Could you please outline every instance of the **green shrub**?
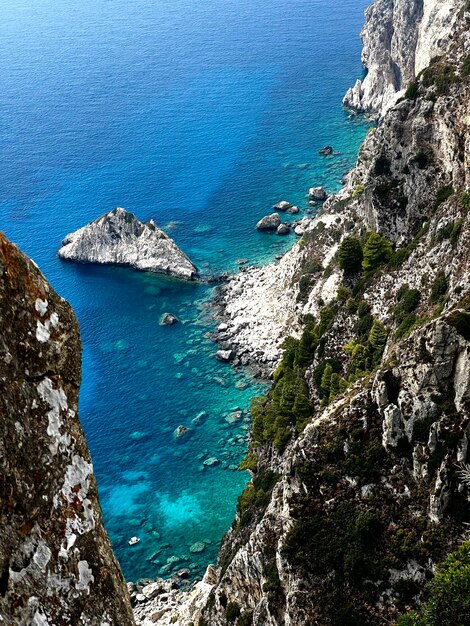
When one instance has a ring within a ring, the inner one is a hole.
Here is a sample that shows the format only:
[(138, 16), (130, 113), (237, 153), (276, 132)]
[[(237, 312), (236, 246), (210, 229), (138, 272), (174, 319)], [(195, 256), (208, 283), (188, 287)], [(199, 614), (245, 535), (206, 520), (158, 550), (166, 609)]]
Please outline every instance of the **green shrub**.
[(395, 333), (394, 337), (396, 340), (400, 340), (406, 337), (411, 331), (415, 325), (417, 321), (417, 317), (413, 312), (408, 314), (404, 315)]
[(297, 299), (299, 301), (306, 301), (308, 295), (310, 291), (311, 283), (311, 275), (302, 275), (299, 280), (299, 291)]
[(455, 247), (458, 241), (462, 228), (464, 221), (462, 218), (457, 219), (453, 225), (453, 227), (450, 236), (450, 242), (453, 248), (454, 247)]
[(397, 338), (403, 337), (405, 332), (410, 328), (410, 314), (418, 307), (421, 297), (421, 295), (418, 289), (409, 289), (407, 285), (403, 285), (397, 293), (397, 297), (398, 303), (394, 310), (395, 321), (399, 324), (403, 322), (405, 318), (408, 318), (407, 323), (401, 328)]
[(468, 626), (470, 622), (470, 543), (468, 541), (455, 552), (450, 554), (447, 558), (437, 569), (433, 579), (428, 584), (426, 588), (427, 600), (419, 610), (400, 617), (398, 621), (398, 626)]
[(369, 314), (370, 312), (370, 307), (368, 303), (364, 300), (360, 300), (357, 311), (359, 317), (363, 317)]
[(241, 612), (239, 605), (235, 602), (231, 601), (227, 604), (226, 611), (226, 619), (228, 623), (233, 623), (240, 616)]
[(354, 189), (352, 194), (352, 198), (355, 199), (359, 198), (364, 192), (365, 190), (365, 186), (362, 184), (357, 184)]
[(470, 342), (470, 314), (466, 312), (456, 310), (451, 313), (448, 318), (449, 323), (456, 328), (457, 332), (465, 339)]
[(343, 285), (340, 285), (337, 292), (336, 299), (338, 301), (343, 303), (348, 301), (351, 297), (351, 290)]
[(433, 209), (435, 210), (450, 197), (453, 195), (454, 192), (452, 184), (442, 187), (437, 191), (435, 200), (433, 205)]
[(365, 272), (372, 272), (382, 265), (387, 263), (390, 259), (393, 253), (392, 243), (382, 237), (377, 233), (370, 233), (367, 237), (364, 247), (362, 266)]
[(470, 193), (466, 192), (462, 192), (459, 199), (461, 203), (466, 211), (470, 211)]
[(358, 302), (352, 297), (350, 297), (346, 302), (346, 309), (348, 313), (353, 314), (357, 313), (358, 309)]
[(441, 228), (439, 230), (436, 235), (437, 242), (438, 241), (442, 241), (445, 239), (449, 239), (451, 235), (454, 226), (454, 222), (449, 222)]
[(362, 266), (363, 255), (361, 243), (356, 237), (348, 236), (342, 240), (339, 250), (338, 256), (339, 264), (346, 274), (352, 274), (360, 270)]
[(382, 355), (384, 351), (388, 335), (388, 331), (380, 320), (374, 320), (368, 338), (368, 343), (371, 349), (372, 355), (372, 367), (376, 367), (380, 362)]
[(416, 101), (417, 98), (419, 93), (419, 86), (417, 82), (413, 81), (408, 86), (405, 92), (404, 98), (409, 100)]
[(456, 75), (452, 67), (449, 65), (442, 63), (438, 59), (435, 63), (431, 65), (422, 72), (422, 82), (427, 87), (435, 86), (436, 95), (441, 96), (448, 94), (451, 86), (460, 82), (460, 80)]
[(239, 466), (238, 469), (240, 471), (248, 470), (255, 471), (257, 467), (258, 462), (258, 458), (256, 454), (251, 452), (252, 453), (248, 453), (246, 457), (241, 461)]
[(444, 272), (440, 271), (438, 274), (431, 288), (431, 293), (430, 298), (431, 302), (435, 304), (440, 301), (447, 291), (448, 287), (448, 280)]

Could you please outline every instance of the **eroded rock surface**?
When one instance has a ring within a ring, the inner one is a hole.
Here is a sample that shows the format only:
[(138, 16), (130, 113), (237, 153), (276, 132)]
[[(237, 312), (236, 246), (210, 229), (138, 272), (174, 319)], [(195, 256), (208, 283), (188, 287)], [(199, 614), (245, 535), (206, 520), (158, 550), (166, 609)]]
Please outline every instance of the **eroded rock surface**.
[(0, 233), (0, 529), (0, 621), (9, 626), (60, 626), (64, 625), (103, 626), (131, 626), (134, 622), (125, 583), (103, 526), (92, 463), (77, 413), (78, 395), (81, 376), (81, 346), (77, 321), (69, 305), (53, 291), (36, 266)]
[(180, 279), (193, 280), (198, 277), (198, 270), (172, 239), (167, 236), (152, 220), (145, 223), (141, 222), (131, 213), (122, 208), (117, 208), (78, 230), (66, 236), (58, 253), (62, 259), (86, 263), (109, 264), (127, 266), (137, 270), (169, 275)]
[(368, 74), (363, 81), (359, 80), (346, 94), (343, 101), (345, 105), (359, 112), (374, 112), (383, 115), (399, 98), (412, 80), (430, 63), (431, 59), (442, 54), (449, 45), (462, 5), (461, 0), (376, 0), (366, 11), (366, 21), (361, 33), (363, 44), (362, 60)]

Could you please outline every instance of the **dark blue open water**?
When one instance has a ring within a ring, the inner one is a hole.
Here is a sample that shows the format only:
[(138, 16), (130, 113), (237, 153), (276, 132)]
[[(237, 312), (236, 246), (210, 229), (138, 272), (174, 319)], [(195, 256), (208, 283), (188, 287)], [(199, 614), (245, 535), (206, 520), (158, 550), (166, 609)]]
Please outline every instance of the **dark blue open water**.
[[(215, 326), (204, 309), (211, 290), (205, 285), (187, 285), (122, 269), (78, 266), (60, 262), (55, 254), (64, 235), (116, 206), (126, 207), (142, 219), (155, 218), (206, 273), (233, 270), (238, 256), (262, 263), (288, 247), (288, 239), (256, 233), (254, 224), (277, 200), (288, 199), (306, 208), (305, 192), (310, 185), (321, 184), (334, 191), (343, 172), (351, 166), (366, 129), (362, 120), (350, 120), (339, 104), (344, 90), (361, 74), (359, 33), (367, 0), (79, 0), (3, 0), (0, 13), (0, 228), (37, 262), (59, 293), (71, 301), (80, 322), (84, 347), (81, 415), (94, 461), (107, 528), (127, 579), (156, 576), (172, 555), (182, 559), (173, 568), (188, 564), (189, 548), (195, 541), (206, 541), (206, 551), (191, 558), (196, 575), (216, 556), (218, 542), (233, 518), (237, 497), (248, 477), (233, 470), (245, 453), (249, 418), (230, 426), (224, 418), (232, 408), (246, 408), (258, 388), (246, 375), (214, 361), (215, 348), (206, 336)], [(184, 322), (172, 328), (159, 327), (159, 316), (168, 309)], [(342, 154), (326, 159), (317, 154), (318, 148), (330, 143)], [(173, 430), (182, 423), (192, 429), (180, 442), (174, 439)], [(204, 469), (203, 460), (214, 455), (221, 463)], [(142, 541), (131, 549), (126, 542), (136, 533)], [(191, 420), (202, 410), (208, 413), (196, 426)]]

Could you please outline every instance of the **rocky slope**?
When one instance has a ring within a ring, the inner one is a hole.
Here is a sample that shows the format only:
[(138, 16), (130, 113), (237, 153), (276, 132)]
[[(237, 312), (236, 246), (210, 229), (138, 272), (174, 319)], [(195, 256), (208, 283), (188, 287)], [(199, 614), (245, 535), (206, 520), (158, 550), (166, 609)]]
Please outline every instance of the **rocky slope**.
[(427, 67), (432, 59), (445, 51), (453, 35), (462, 5), (461, 0), (377, 0), (366, 10), (366, 21), (361, 34), (363, 45), (362, 60), (368, 75), (362, 80), (358, 80), (354, 86), (348, 90), (343, 101), (346, 106), (360, 112), (373, 112), (383, 115), (397, 100), (407, 87), (423, 69)]
[[(467, 536), (470, 515), (470, 491), (463, 464), (469, 463), (470, 411), (470, 127), (470, 6), (435, 0), (422, 8), (425, 15), (452, 10), (453, 32), (445, 41), (436, 21), (424, 45), (443, 54), (417, 77), (412, 89), (386, 113), (378, 127), (368, 134), (345, 189), (327, 201), (298, 243), (277, 264), (245, 270), (223, 286), (219, 300), (223, 315), (222, 340), (244, 361), (260, 362), (274, 371), (272, 388), (266, 396), (254, 401), (250, 452), (242, 466), (251, 469), (252, 479), (239, 500), (237, 516), (221, 547), (218, 574), (201, 617), (175, 616), (174, 623), (208, 625), (376, 626), (395, 623), (399, 614), (421, 601), (425, 581), (432, 575), (432, 567)], [(378, 0), (368, 14), (368, 29), (380, 32), (382, 11), (390, 4)], [(416, 35), (416, 42), (424, 41), (424, 30)]]
[(193, 280), (198, 277), (197, 269), (188, 258), (168, 236), (151, 221), (143, 224), (132, 214), (121, 208), (117, 208), (78, 230), (66, 236), (58, 253), (62, 259), (85, 263), (112, 264), (127, 266), (137, 270), (169, 275), (180, 279)]
[(69, 305), (54, 292), (35, 265), (0, 233), (0, 495), (0, 623), (9, 625), (42, 626), (51, 625), (124, 626), (134, 624), (126, 587), (103, 526), (92, 464), (77, 413), (81, 350), (78, 325)]

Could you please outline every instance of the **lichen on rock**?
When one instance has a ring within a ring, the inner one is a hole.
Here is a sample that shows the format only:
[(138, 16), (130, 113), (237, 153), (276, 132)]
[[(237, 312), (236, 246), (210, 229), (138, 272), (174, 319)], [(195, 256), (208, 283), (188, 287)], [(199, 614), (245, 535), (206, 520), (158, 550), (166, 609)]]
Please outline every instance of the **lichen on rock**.
[(101, 626), (105, 624), (124, 626), (134, 623), (126, 586), (103, 525), (93, 468), (78, 415), (78, 394), (81, 376), (81, 347), (78, 324), (70, 306), (56, 294), (34, 264), (0, 233), (0, 416), (0, 615), (2, 623), (10, 625), (66, 625)]

